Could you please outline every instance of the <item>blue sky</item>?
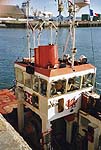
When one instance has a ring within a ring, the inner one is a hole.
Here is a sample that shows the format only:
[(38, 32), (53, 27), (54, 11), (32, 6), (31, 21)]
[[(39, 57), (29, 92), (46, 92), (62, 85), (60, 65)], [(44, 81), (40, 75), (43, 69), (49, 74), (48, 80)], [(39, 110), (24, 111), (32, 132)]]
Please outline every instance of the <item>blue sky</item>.
[[(30, 5), (33, 9), (34, 10), (43, 10), (50, 11), (56, 16), (58, 15), (57, 6), (57, 0), (30, 0)], [(91, 0), (91, 3), (90, 8), (94, 10), (93, 11), (96, 13), (100, 13), (101, 15), (101, 0)], [(9, 3), (10, 4), (18, 5), (21, 6), (22, 2), (26, 1), (24, 0), (0, 0), (1, 3), (2, 1), (5, 2), (5, 1)], [(79, 16), (83, 13), (89, 13), (89, 9), (87, 5), (86, 7), (82, 8), (79, 12), (78, 14)], [(65, 2), (64, 4), (65, 10), (62, 14), (66, 16), (67, 15), (66, 4)]]

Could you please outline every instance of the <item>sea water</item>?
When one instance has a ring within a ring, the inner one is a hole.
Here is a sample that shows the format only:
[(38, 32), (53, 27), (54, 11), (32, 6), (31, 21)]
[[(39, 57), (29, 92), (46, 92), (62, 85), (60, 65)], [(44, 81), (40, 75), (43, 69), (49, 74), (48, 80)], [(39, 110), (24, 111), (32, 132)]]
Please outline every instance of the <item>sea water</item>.
[[(1, 28), (0, 31), (0, 89), (13, 87), (15, 78), (14, 71), (14, 62), (18, 59), (20, 60), (21, 58), (26, 57), (28, 56), (27, 41), (27, 30), (25, 29), (13, 29)], [(88, 61), (95, 65), (97, 68), (97, 82), (101, 83), (101, 28), (99, 27), (92, 27), (87, 28), (76, 28), (76, 39), (75, 44), (76, 42), (77, 53), (75, 57), (79, 59), (80, 55), (84, 55), (87, 57)], [(72, 40), (70, 38), (68, 41), (69, 30), (66, 28), (60, 28), (57, 34), (56, 35), (54, 30), (52, 35), (50, 29), (47, 28), (46, 30), (40, 32), (40, 44), (47, 44), (54, 43), (58, 44), (59, 52), (59, 54), (60, 58), (63, 54), (65, 49), (65, 53), (71, 53)], [(39, 36), (39, 34), (38, 33), (34, 34), (31, 33), (30, 40), (31, 41), (32, 55), (34, 55), (34, 51), (33, 48), (36, 47), (37, 47), (38, 42), (37, 40)], [(36, 40), (34, 43), (34, 38), (36, 35)], [(50, 36), (52, 36), (53, 37), (51, 41)]]

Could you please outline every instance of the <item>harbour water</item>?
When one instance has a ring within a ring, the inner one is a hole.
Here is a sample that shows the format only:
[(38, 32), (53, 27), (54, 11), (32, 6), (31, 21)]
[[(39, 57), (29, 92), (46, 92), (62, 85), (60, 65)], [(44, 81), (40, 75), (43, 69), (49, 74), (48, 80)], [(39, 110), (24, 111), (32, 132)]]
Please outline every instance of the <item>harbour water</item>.
[[(27, 33), (26, 29), (14, 29), (0, 28), (0, 89), (13, 87), (15, 78), (14, 77), (14, 61), (23, 57), (24, 57), (28, 56), (27, 43)], [(97, 82), (101, 83), (101, 27), (90, 27), (88, 28), (77, 28), (76, 31), (76, 45), (77, 51), (76, 58), (80, 57), (82, 54), (86, 56), (89, 62), (93, 63), (97, 68)], [(60, 28), (57, 36), (53, 35), (54, 39), (54, 43), (57, 38), (57, 43), (59, 43), (59, 55), (62, 56), (63, 51), (66, 40), (66, 38), (68, 34), (68, 32), (66, 28)], [(50, 37), (49, 39), (50, 34), (50, 30), (49, 29), (45, 29), (47, 30), (43, 31), (43, 35), (40, 42), (46, 44), (47, 42), (50, 43)], [(68, 45), (69, 48), (71, 45), (71, 40)], [(33, 44), (31, 41), (31, 48), (33, 48)], [(70, 53), (70, 50), (67, 50), (66, 53)]]

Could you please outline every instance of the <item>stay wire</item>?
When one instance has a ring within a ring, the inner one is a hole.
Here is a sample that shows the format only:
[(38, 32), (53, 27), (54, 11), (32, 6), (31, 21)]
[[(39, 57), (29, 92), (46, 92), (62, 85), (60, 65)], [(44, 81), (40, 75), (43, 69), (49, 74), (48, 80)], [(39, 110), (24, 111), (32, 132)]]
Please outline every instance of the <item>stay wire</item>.
[(93, 61), (95, 66), (95, 55), (93, 41), (94, 43), (93, 38), (92, 27), (90, 25), (90, 29), (91, 33), (90, 31), (91, 35), (91, 48), (93, 56)]
[[(93, 55), (93, 60), (95, 66), (95, 56), (94, 51), (93, 38), (92, 29), (92, 25), (90, 21), (90, 31), (91, 35), (90, 33), (91, 37), (91, 48)], [(89, 10), (89, 14), (90, 12), (90, 5), (88, 5)], [(90, 16), (91, 16), (92, 15), (90, 15)]]

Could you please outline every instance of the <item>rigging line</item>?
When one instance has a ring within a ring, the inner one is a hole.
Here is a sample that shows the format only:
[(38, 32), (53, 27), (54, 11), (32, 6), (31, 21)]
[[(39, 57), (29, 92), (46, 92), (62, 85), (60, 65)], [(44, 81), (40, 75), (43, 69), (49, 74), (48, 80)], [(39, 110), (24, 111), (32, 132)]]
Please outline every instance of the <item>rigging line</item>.
[(57, 44), (58, 34), (58, 30), (56, 30), (56, 35), (55, 40), (55, 44)]
[(51, 21), (48, 22), (52, 25), (50, 26), (51, 32), (51, 45), (52, 43), (53, 39), (52, 41), (53, 36), (52, 31), (53, 33), (52, 26), (54, 27), (56, 31), (55, 43), (56, 45), (57, 35), (58, 33), (56, 25)]
[[(91, 33), (90, 31), (91, 35), (91, 47), (93, 54), (93, 60), (95, 66), (95, 60), (94, 49), (93, 40), (92, 36), (93, 38), (92, 29), (92, 25), (91, 27), (92, 24), (90, 22), (90, 29)], [(89, 11), (90, 13), (90, 5), (88, 5)]]
[(31, 29), (32, 33), (33, 40), (33, 44), (34, 48), (36, 47), (36, 43), (35, 39), (36, 35), (35, 31), (36, 25), (35, 28), (33, 27), (32, 23), (29, 22), (29, 29)]
[(64, 52), (65, 53), (68, 46), (69, 41), (70, 37), (70, 32), (67, 36), (67, 37), (64, 49), (63, 54), (64, 56)]
[(95, 66), (95, 58), (94, 49), (93, 40), (92, 27), (90, 27), (91, 35), (91, 47), (93, 54), (93, 60)]
[[(91, 35), (91, 47), (93, 55), (93, 59), (94, 65), (95, 67), (95, 59), (94, 50), (93, 41), (92, 34), (93, 36), (92, 31), (92, 27), (90, 27)], [(95, 80), (95, 85), (93, 91), (98, 89), (96, 87), (96, 82)]]
[[(94, 62), (94, 66), (95, 66), (95, 53), (94, 53), (94, 45), (93, 45), (93, 34), (92, 34), (92, 25), (90, 21), (90, 32), (91, 34), (90, 35), (91, 35), (91, 49), (92, 49), (92, 53), (93, 53), (93, 62)], [(96, 91), (98, 89), (96, 88), (96, 81), (94, 82), (94, 88), (93, 88), (93, 91)], [(90, 12), (90, 5), (87, 6), (89, 7), (89, 12)], [(96, 70), (96, 68), (94, 70)], [(91, 16), (91, 15), (90, 15)], [(91, 17), (90, 17), (91, 18)], [(96, 72), (96, 71), (95, 71)]]

